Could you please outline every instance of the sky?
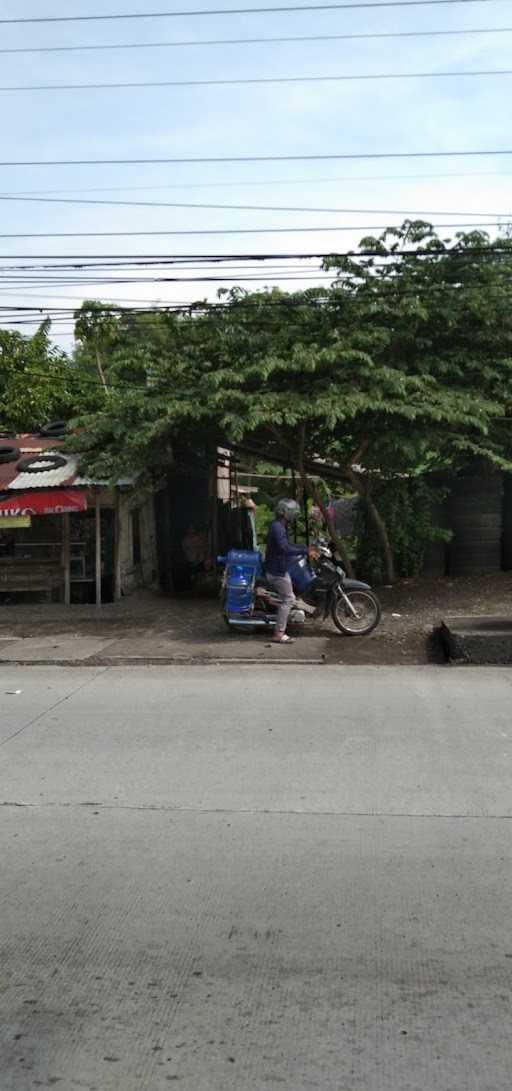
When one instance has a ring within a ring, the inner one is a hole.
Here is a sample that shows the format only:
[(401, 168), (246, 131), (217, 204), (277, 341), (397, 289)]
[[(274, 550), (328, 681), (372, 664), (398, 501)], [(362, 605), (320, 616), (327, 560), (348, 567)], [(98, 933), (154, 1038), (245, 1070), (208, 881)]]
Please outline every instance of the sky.
[[(402, 79), (59, 90), (12, 90), (18, 87), (65, 84), (147, 82), (406, 73), (433, 73), (512, 69), (512, 4), (505, 0), (339, 10), (235, 14), (230, 9), (252, 5), (250, 0), (225, 0), (222, 5), (200, 0), (83, 0), (65, 4), (60, 0), (0, 0), (0, 19), (179, 10), (226, 6), (229, 15), (0, 25), (0, 49), (1, 161), (129, 158), (344, 155), (512, 149), (510, 97), (512, 75), (418, 77)], [(30, 334), (48, 309), (78, 306), (85, 297), (136, 305), (214, 299), (219, 288), (239, 282), (242, 266), (233, 261), (222, 282), (191, 283), (205, 272), (192, 262), (186, 283), (154, 283), (155, 270), (138, 268), (116, 274), (117, 284), (75, 283), (89, 274), (47, 271), (14, 270), (5, 266), (28, 264), (37, 256), (326, 253), (354, 247), (370, 226), (398, 224), (411, 213), (441, 224), (510, 221), (512, 156), (124, 165), (0, 166), (0, 324)], [(324, 283), (318, 261), (276, 260), (264, 273), (253, 263), (244, 272), (263, 279), (240, 282), (251, 289), (274, 283), (285, 289)], [(68, 203), (79, 199), (312, 208), (316, 211), (158, 207)], [(67, 348), (71, 343), (72, 320), (63, 313), (52, 325), (52, 337)], [(322, 40), (205, 45), (200, 42), (323, 35)], [(177, 232), (191, 231), (216, 234), (78, 237), (80, 232)], [(114, 46), (133, 43), (135, 47), (53, 52), (1, 52), (61, 46)], [(349, 39), (337, 36), (419, 32), (418, 36)], [(40, 316), (16, 315), (11, 307), (41, 306)], [(37, 238), (37, 233), (77, 233), (68, 238)], [(431, 31), (487, 31), (434, 36)], [(456, 227), (446, 227), (442, 237), (452, 237)]]

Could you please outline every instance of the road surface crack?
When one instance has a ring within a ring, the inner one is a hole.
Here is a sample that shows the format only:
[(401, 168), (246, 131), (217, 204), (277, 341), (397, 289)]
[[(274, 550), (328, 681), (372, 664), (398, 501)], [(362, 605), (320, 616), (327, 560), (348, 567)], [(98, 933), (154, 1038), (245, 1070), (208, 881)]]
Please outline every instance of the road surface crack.
[(28, 722), (0, 742), (0, 748), (6, 745), (15, 738), (23, 733), (54, 710), (77, 694), (81, 690), (96, 680), (102, 674), (107, 672), (108, 668), (104, 668), (103, 670), (99, 670), (95, 675), (79, 685), (69, 693), (62, 697), (53, 704), (34, 717)]

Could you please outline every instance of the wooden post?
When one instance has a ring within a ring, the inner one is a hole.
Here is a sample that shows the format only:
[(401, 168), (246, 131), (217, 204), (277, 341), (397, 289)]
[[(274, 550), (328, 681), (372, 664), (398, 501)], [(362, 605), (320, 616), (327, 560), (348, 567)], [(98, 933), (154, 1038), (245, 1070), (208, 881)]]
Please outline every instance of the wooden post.
[(100, 608), (102, 600), (101, 587), (102, 568), (101, 561), (101, 512), (100, 493), (96, 490), (95, 497), (95, 593), (96, 608)]
[(114, 527), (114, 601), (120, 601), (122, 592), (121, 577), (121, 535), (122, 531), (121, 510), (121, 494), (120, 489), (117, 485), (115, 488), (115, 504)]
[(218, 508), (219, 502), (218, 495), (219, 489), (218, 485), (219, 477), (218, 454), (216, 453), (214, 468), (212, 472), (210, 483), (211, 524), (210, 527), (211, 536), (210, 541), (211, 551), (211, 555), (215, 560), (218, 550)]
[(64, 567), (64, 605), (69, 606), (71, 602), (71, 575), (70, 520), (70, 514), (68, 512), (63, 514), (62, 562)]

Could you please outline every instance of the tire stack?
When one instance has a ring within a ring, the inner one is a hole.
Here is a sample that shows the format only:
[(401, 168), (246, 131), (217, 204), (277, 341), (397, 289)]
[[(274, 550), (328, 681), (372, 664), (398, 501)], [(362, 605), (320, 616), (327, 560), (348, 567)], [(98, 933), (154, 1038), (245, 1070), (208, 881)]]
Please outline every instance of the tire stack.
[(503, 476), (497, 473), (483, 476), (454, 477), (448, 503), (449, 525), (453, 532), (453, 538), (449, 547), (449, 573), (453, 576), (462, 576), (502, 570), (503, 518)]

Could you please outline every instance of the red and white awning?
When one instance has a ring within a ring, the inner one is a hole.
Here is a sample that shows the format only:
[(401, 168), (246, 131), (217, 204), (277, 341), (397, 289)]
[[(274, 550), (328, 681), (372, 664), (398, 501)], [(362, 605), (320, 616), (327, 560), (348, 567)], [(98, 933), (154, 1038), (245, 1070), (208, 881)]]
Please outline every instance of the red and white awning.
[(87, 494), (85, 489), (49, 489), (38, 491), (32, 490), (18, 493), (14, 491), (6, 498), (0, 500), (0, 522), (3, 516), (30, 516), (60, 514), (71, 512), (84, 512), (87, 508)]

